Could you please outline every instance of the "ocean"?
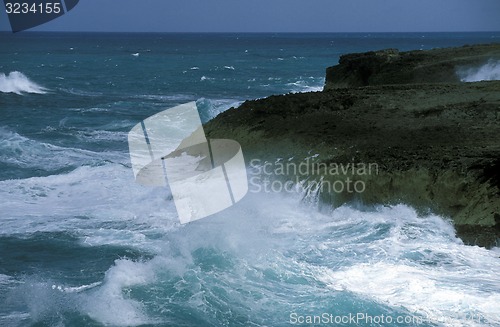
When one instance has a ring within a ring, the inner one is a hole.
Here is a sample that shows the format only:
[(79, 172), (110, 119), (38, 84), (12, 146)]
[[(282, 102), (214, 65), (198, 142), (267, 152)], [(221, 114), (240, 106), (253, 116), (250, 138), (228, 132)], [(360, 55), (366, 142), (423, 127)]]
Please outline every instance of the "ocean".
[(462, 245), (448, 219), (434, 215), (421, 216), (406, 204), (364, 210), (351, 206), (319, 210), (316, 196), (299, 194), (248, 194), (241, 202), (219, 214), (181, 226), (171, 196), (166, 189), (145, 187), (135, 183), (128, 150), (127, 135), (131, 128), (151, 115), (180, 104), (195, 100), (203, 122), (244, 101), (279, 94), (322, 90), (326, 67), (337, 64), (340, 54), (390, 48), (412, 50), (496, 42), (500, 40), (498, 33), (279, 34), (208, 34), (0, 33), (0, 326), (288, 326), (292, 325), (369, 326), (500, 326), (500, 250)]

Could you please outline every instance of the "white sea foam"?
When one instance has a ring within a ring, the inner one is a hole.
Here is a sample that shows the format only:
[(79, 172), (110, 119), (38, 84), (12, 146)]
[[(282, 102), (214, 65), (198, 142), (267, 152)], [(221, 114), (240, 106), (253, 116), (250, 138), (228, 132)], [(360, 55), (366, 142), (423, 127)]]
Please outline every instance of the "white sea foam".
[[(304, 194), (283, 194), (250, 193), (238, 204), (214, 216), (186, 225), (180, 225), (171, 196), (167, 188), (147, 188), (135, 183), (131, 169), (119, 161), (97, 166), (83, 166), (65, 174), (25, 179), (0, 181), (0, 235), (66, 231), (76, 236), (83, 247), (93, 247), (107, 245), (130, 247), (155, 255), (153, 259), (135, 261), (127, 259), (116, 260), (108, 269), (103, 279), (88, 285), (68, 285), (52, 281), (37, 282), (17, 293), (25, 295), (31, 318), (34, 322), (60, 315), (61, 310), (77, 311), (104, 325), (129, 326), (156, 323), (171, 324), (162, 317), (149, 316), (148, 312), (169, 312), (172, 306), (182, 306), (201, 313), (220, 312), (221, 307), (242, 310), (244, 315), (269, 316), (303, 307), (303, 298), (318, 299), (317, 295), (330, 300), (339, 294), (356, 295), (369, 303), (382, 304), (397, 312), (409, 312), (435, 319), (447, 319), (445, 326), (474, 326), (458, 314), (468, 313), (481, 315), (492, 321), (500, 298), (500, 281), (495, 277), (500, 267), (499, 252), (466, 246), (457, 238), (450, 222), (434, 215), (421, 217), (410, 207), (403, 205), (362, 211), (346, 206), (332, 210), (318, 210), (318, 194), (313, 192), (304, 200), (299, 200)], [(19, 152), (40, 147), (42, 151), (34, 157), (54, 156), (38, 143), (22, 145), (34, 141), (5, 129), (0, 131), (10, 143), (3, 150), (20, 142)], [(208, 113), (231, 104), (232, 99), (216, 100), (200, 99), (198, 105)], [(170, 291), (162, 290), (174, 283)], [(74, 151), (66, 148), (62, 153)]]
[(19, 312), (12, 312), (11, 314), (5, 315), (0, 316), (0, 321), (4, 321), (1, 326), (19, 326), (19, 322), (24, 320), (28, 320), (30, 319), (30, 315), (29, 313)]
[[(415, 316), (424, 318), (431, 322), (451, 327), (460, 326), (484, 326), (487, 320), (491, 326), (500, 324), (500, 314), (497, 304), (500, 300), (500, 293), (496, 292), (492, 293), (492, 289), (498, 290), (499, 282), (491, 270), (480, 267), (455, 266), (449, 267), (421, 267), (403, 263), (377, 262), (373, 263), (359, 264), (337, 272), (326, 270), (323, 275), (319, 275), (319, 279), (335, 290), (352, 292), (392, 307), (402, 306)], [(481, 261), (492, 268), (499, 269), (498, 259), (485, 251), (476, 250), (469, 254), (477, 256), (474, 263)], [(463, 284), (464, 276), (469, 276), (467, 284)]]
[[(0, 127), (0, 162), (6, 163), (12, 165), (22, 168), (36, 168), (48, 171), (61, 169), (72, 166), (79, 166), (83, 164), (96, 164), (108, 160), (122, 162), (126, 160), (126, 155), (115, 152), (111, 152), (99, 153), (87, 150), (72, 148), (67, 148), (38, 141), (23, 136), (4, 127)], [(121, 136), (120, 133), (116, 134), (112, 132), (101, 132), (101, 137), (115, 140)]]
[(37, 322), (52, 320), (51, 325), (66, 326), (60, 319), (63, 312), (79, 312), (92, 318), (104, 325), (119, 326), (138, 326), (153, 322), (143, 312), (143, 306), (140, 302), (129, 299), (122, 292), (120, 285), (124, 287), (137, 285), (141, 282), (141, 278), (145, 278), (146, 272), (141, 272), (141, 277), (135, 278), (133, 269), (128, 269), (129, 276), (120, 278), (116, 276), (111, 283), (105, 281), (103, 285), (96, 289), (96, 285), (86, 285), (79, 287), (69, 287), (53, 284), (49, 282), (27, 280), (18, 290), (28, 307), (30, 321)]
[[(110, 238), (106, 235), (116, 235), (116, 241), (126, 244), (136, 237), (139, 244), (143, 239), (140, 235), (146, 231), (153, 232), (156, 228), (163, 232), (176, 223), (175, 211), (171, 211), (173, 204), (167, 201), (169, 194), (167, 190), (145, 188), (135, 183), (130, 168), (117, 164), (109, 164), (104, 166), (93, 167), (87, 166), (80, 167), (69, 173), (44, 177), (37, 177), (18, 180), (0, 181), (0, 210), (3, 214), (0, 218), (2, 225), (0, 233), (4, 235), (42, 231), (47, 232), (70, 230), (82, 230), (82, 241), (90, 245), (99, 244), (94, 240)], [(146, 229), (137, 229), (134, 224), (150, 226)], [(102, 229), (103, 225), (107, 226), (104, 234)], [(123, 230), (124, 225), (129, 226)]]
[(30, 80), (27, 76), (22, 73), (17, 71), (14, 71), (9, 74), (0, 73), (0, 92), (5, 93), (14, 93), (20, 95), (24, 93), (28, 93), (43, 94), (47, 93), (47, 89)]
[[(458, 239), (454, 239), (454, 231), (450, 224), (433, 215), (424, 219), (418, 217), (414, 211), (404, 206), (399, 206), (389, 210), (384, 209), (384, 220), (398, 217), (388, 236), (366, 245), (377, 255), (337, 270), (326, 266), (317, 268), (316, 277), (335, 291), (351, 292), (391, 307), (402, 307), (416, 316), (427, 318), (432, 323), (447, 326), (483, 326), (486, 318), (492, 325), (500, 322), (500, 313), (496, 304), (500, 299), (500, 282), (492, 272), (500, 270), (500, 261), (496, 253), (479, 247), (464, 246)], [(473, 321), (470, 317), (483, 317), (483, 322)], [(374, 216), (371, 212), (363, 216)]]
[(213, 100), (215, 99), (200, 98), (196, 102), (203, 124), (214, 118), (219, 114), (223, 112), (232, 107), (238, 108), (243, 102), (235, 99), (219, 99)]
[(77, 293), (91, 289), (98, 286), (102, 284), (101, 282), (96, 282), (91, 284), (74, 287), (63, 286), (54, 284), (53, 286), (52, 284), (52, 289), (67, 293)]
[(0, 285), (3, 284), (8, 284), (11, 279), (11, 277), (6, 275), (0, 274)]
[[(452, 225), (438, 216), (419, 217), (415, 211), (407, 206), (383, 207), (367, 212), (345, 207), (323, 212), (316, 210), (317, 197), (313, 195), (309, 202), (298, 201), (301, 195), (250, 194), (237, 205), (209, 218), (187, 225), (178, 224), (174, 206), (165, 189), (150, 189), (135, 184), (130, 169), (113, 163), (102, 167), (81, 167), (68, 174), (22, 180), (0, 182), (0, 204), (2, 232), (7, 234), (41, 231), (68, 231), (79, 236), (83, 246), (118, 245), (137, 248), (157, 255), (149, 261), (118, 260), (108, 270), (104, 279), (91, 287), (62, 285), (48, 282), (43, 288), (29, 288), (36, 300), (29, 302), (32, 318), (42, 317), (49, 312), (60, 310), (61, 297), (74, 308), (103, 324), (119, 326), (147, 324), (162, 318), (147, 316), (146, 305), (154, 305), (168, 311), (170, 305), (184, 305), (203, 312), (211, 312), (213, 304), (238, 308), (248, 308), (256, 315), (267, 315), (279, 310), (289, 310), (304, 303), (293, 302), (293, 298), (321, 295), (326, 298), (338, 293), (353, 293), (370, 302), (382, 303), (397, 310), (404, 310), (431, 317), (453, 319), (449, 326), (465, 325), (466, 320), (458, 317), (458, 313), (473, 311), (492, 319), (500, 297), (500, 281), (494, 277), (500, 268), (498, 253), (475, 247), (464, 246), (456, 237)], [(141, 287), (146, 292), (160, 289), (177, 278), (174, 292), (158, 293), (153, 304), (128, 293), (131, 288)], [(195, 257), (199, 249), (214, 249), (217, 260), (199, 264)], [(203, 268), (205, 263), (218, 265), (227, 258), (229, 266)], [(265, 300), (259, 301), (247, 294), (263, 294)], [(183, 301), (182, 293), (192, 294)]]
[(155, 278), (154, 268), (151, 263), (144, 263), (132, 262), (128, 260), (117, 260), (114, 267), (107, 271), (102, 285), (90, 293), (86, 293), (79, 301), (83, 306), (83, 310), (92, 318), (95, 319), (105, 325), (126, 326), (138, 326), (153, 322), (144, 312), (144, 305), (138, 301), (129, 298), (124, 294), (123, 290), (130, 287), (152, 283)]
[(214, 78), (209, 77), (205, 76), (202, 76), (200, 79), (200, 81), (211, 81), (216, 79)]
[(128, 133), (124, 132), (111, 131), (105, 130), (87, 130), (85, 131), (78, 131), (76, 134), (77, 137), (83, 141), (88, 142), (113, 141), (119, 141), (126, 142)]
[(476, 82), (481, 81), (500, 80), (500, 61), (491, 60), (485, 64), (479, 67), (471, 68), (462, 68), (457, 71), (457, 73), (460, 78), (462, 82)]
[(294, 82), (287, 83), (286, 85), (290, 87), (293, 94), (294, 93), (315, 92), (322, 91), (324, 86), (324, 78), (317, 78), (311, 77), (307, 79), (300, 79)]
[[(165, 273), (184, 276), (196, 273), (195, 280), (182, 286), (185, 291), (196, 291), (187, 304), (202, 310), (211, 310), (211, 305), (205, 297), (217, 296), (209, 293), (212, 287), (222, 288), (229, 298), (220, 298), (216, 301), (226, 301), (233, 306), (246, 306), (257, 312), (266, 313), (271, 300), (273, 310), (277, 310), (280, 281), (264, 278), (272, 270), (276, 275), (305, 281), (287, 290), (287, 298), (300, 294), (323, 292), (321, 284), (325, 284), (334, 292), (347, 292), (356, 294), (368, 300), (429, 318), (433, 321), (445, 320), (444, 326), (476, 326), (465, 318), (465, 314), (481, 315), (490, 321), (494, 320), (500, 298), (500, 283), (494, 273), (500, 269), (500, 261), (493, 252), (481, 248), (464, 246), (455, 236), (451, 224), (436, 216), (420, 217), (408, 206), (387, 207), (371, 212), (362, 212), (345, 206), (328, 213), (321, 213), (280, 195), (252, 194), (240, 204), (227, 211), (198, 223), (172, 229), (167, 237), (168, 241), (158, 239), (160, 251), (155, 259), (146, 262), (118, 261), (107, 273), (101, 289), (89, 297), (116, 298), (116, 310), (126, 309), (135, 314), (144, 310), (135, 306), (133, 298), (124, 303), (119, 291), (134, 283), (152, 288), (162, 285), (161, 279)], [(231, 268), (204, 273), (193, 267), (193, 253), (200, 248), (214, 248), (223, 253), (228, 253), (234, 260)], [(268, 288), (268, 300), (264, 303), (250, 301), (236, 289), (259, 293)], [(107, 315), (94, 315), (100, 322), (111, 322)], [(318, 290), (306, 280), (314, 280), (320, 284)], [(165, 302), (176, 301), (173, 295), (166, 295)]]
[(82, 96), (96, 97), (101, 96), (104, 94), (100, 92), (99, 92), (84, 90), (82, 90), (71, 88), (70, 89), (64, 88), (59, 89), (62, 91), (73, 95)]

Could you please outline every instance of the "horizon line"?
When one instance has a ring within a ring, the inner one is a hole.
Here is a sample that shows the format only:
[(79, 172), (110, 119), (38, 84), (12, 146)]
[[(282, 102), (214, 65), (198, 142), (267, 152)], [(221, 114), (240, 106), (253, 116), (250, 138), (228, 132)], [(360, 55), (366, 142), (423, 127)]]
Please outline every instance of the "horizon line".
[(83, 31), (33, 31), (29, 30), (18, 32), (13, 32), (10, 30), (0, 30), (0, 33), (9, 33), (11, 34), (28, 33), (93, 33), (97, 34), (101, 33), (116, 34), (120, 33), (141, 34), (390, 34), (388, 33), (397, 34), (416, 34), (449, 33), (500, 33), (500, 30), (496, 31), (492, 30), (464, 31), (374, 31), (350, 31), (338, 32), (312, 31), (304, 32), (292, 31), (286, 32), (260, 31), (256, 32), (250, 31), (241, 32), (235, 31), (223, 31), (225, 32), (217, 31), (210, 32), (204, 31), (192, 31), (188, 32), (178, 31)]

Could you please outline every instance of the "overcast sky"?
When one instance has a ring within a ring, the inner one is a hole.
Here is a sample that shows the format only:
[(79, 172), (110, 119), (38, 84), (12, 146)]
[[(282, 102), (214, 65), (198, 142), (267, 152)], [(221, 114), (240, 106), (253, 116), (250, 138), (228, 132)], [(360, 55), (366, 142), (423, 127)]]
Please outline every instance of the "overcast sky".
[[(39, 31), (109, 31), (152, 32), (397, 32), (464, 31), (500, 31), (500, 0), (264, 0), (80, 0), (80, 4), (67, 14), (32, 30)], [(2, 2), (0, 2), (0, 30), (10, 30)]]

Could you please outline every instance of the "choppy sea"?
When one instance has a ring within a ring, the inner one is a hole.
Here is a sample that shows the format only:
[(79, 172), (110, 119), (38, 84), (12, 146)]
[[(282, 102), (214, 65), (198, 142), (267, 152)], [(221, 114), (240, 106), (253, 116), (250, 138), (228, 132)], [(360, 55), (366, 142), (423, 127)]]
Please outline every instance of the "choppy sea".
[(433, 215), (421, 216), (404, 204), (365, 211), (348, 206), (319, 211), (315, 198), (296, 194), (248, 194), (240, 203), (218, 214), (186, 225), (180, 225), (170, 193), (157, 189), (135, 184), (128, 153), (127, 132), (146, 117), (179, 104), (196, 100), (203, 122), (244, 101), (276, 94), (322, 90), (326, 67), (337, 64), (340, 54), (390, 48), (409, 50), (499, 42), (500, 33), (324, 34), (114, 34), (0, 33), (0, 326), (287, 326), (291, 325), (366, 326), (500, 326), (500, 250), (462, 245), (447, 217)]

